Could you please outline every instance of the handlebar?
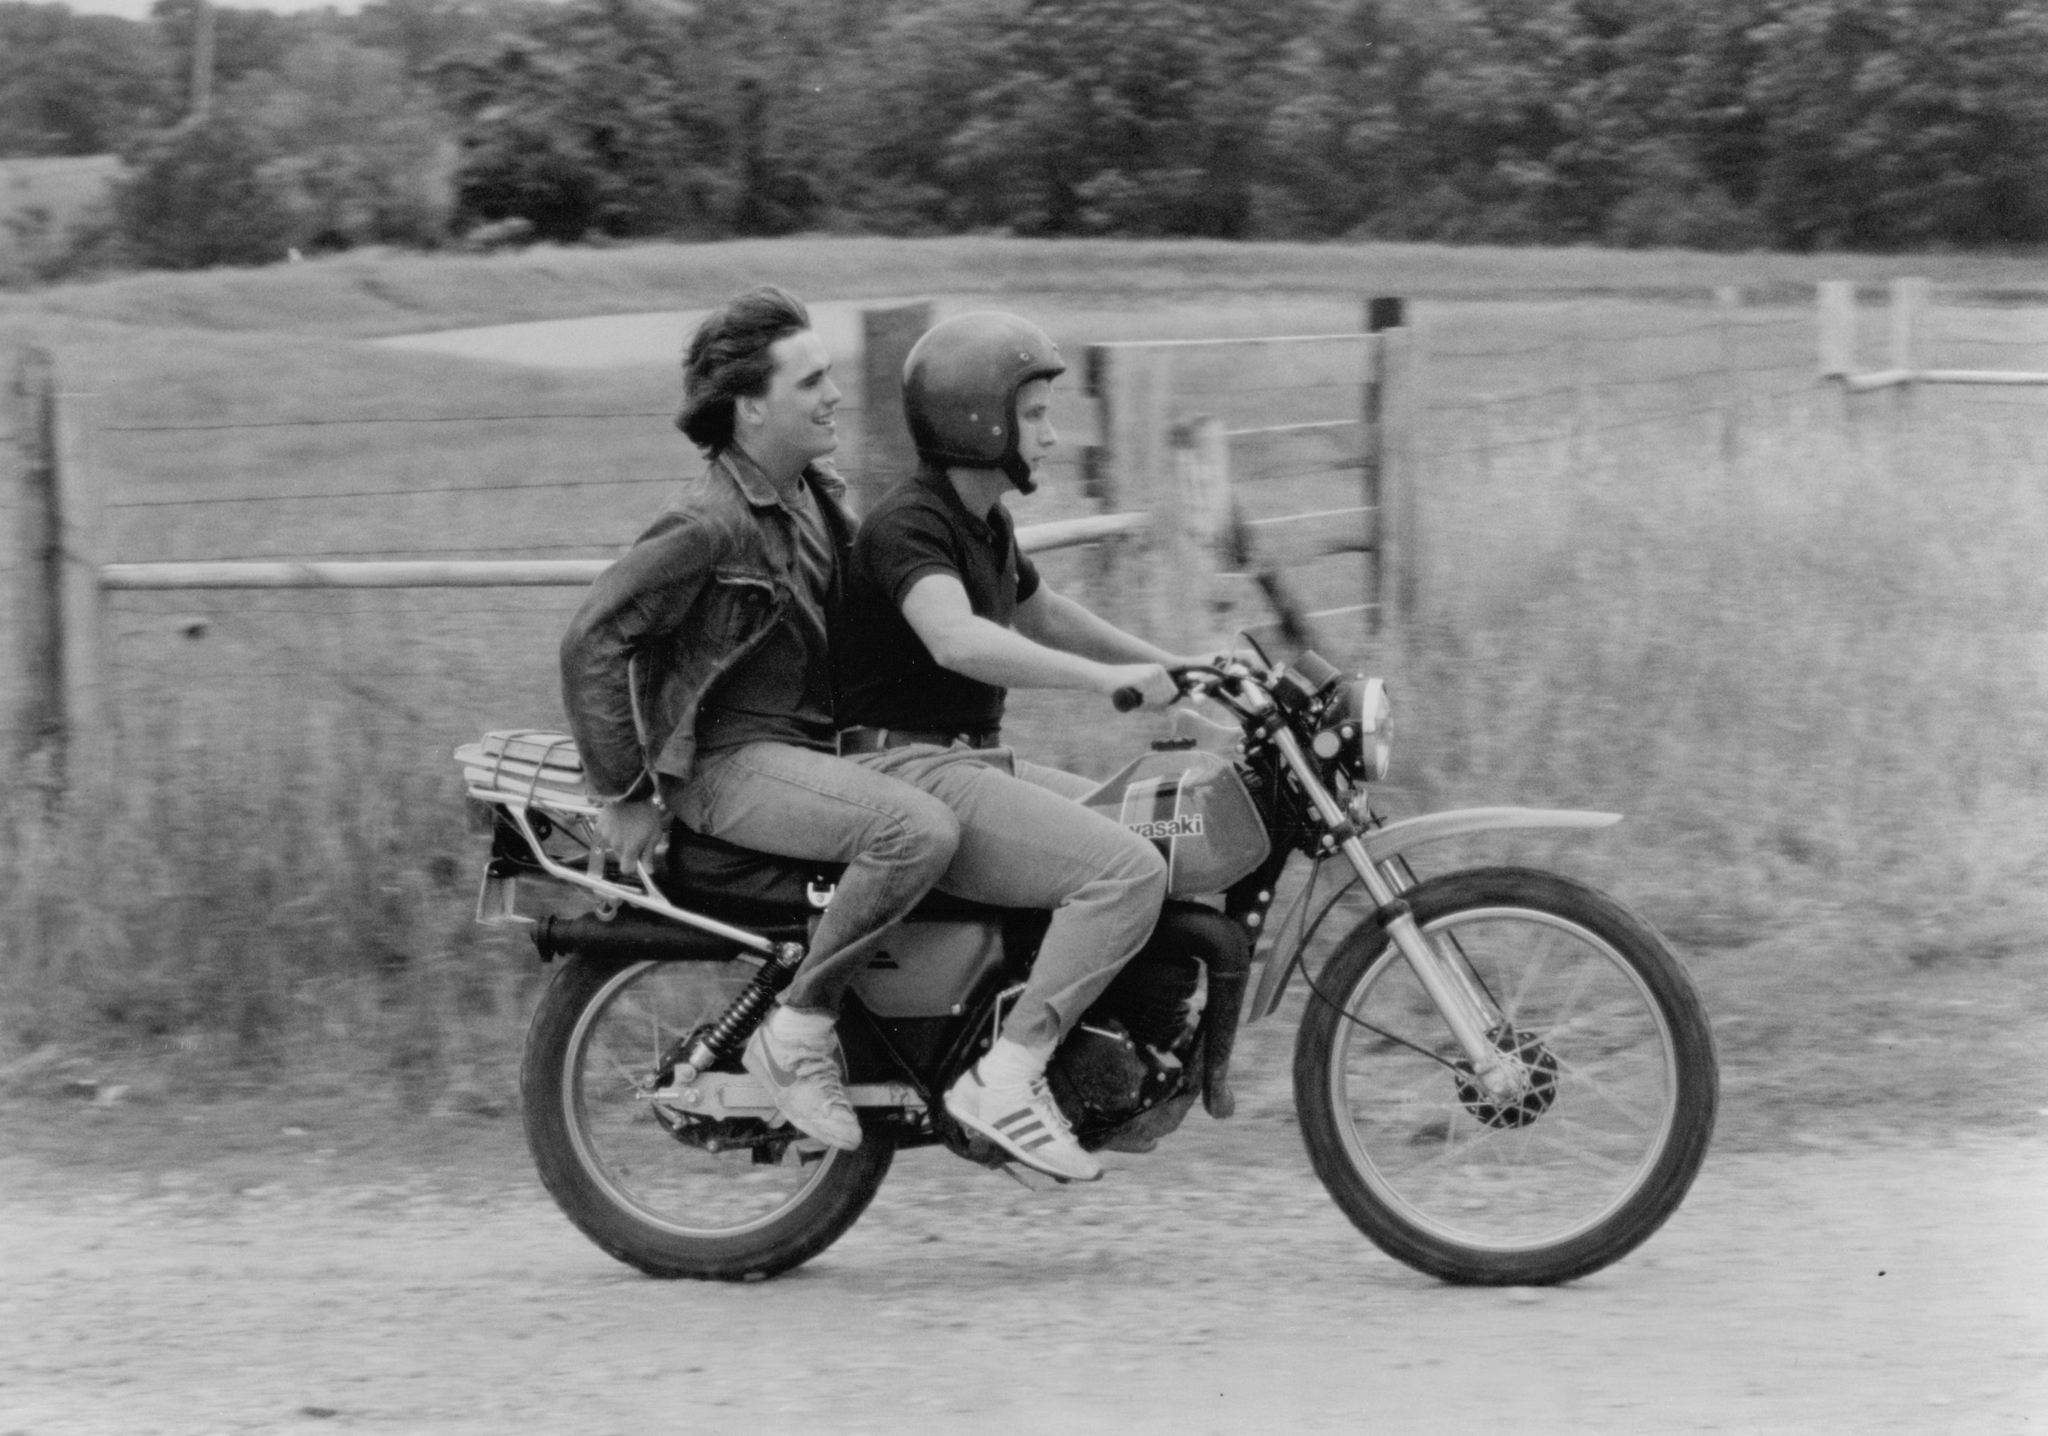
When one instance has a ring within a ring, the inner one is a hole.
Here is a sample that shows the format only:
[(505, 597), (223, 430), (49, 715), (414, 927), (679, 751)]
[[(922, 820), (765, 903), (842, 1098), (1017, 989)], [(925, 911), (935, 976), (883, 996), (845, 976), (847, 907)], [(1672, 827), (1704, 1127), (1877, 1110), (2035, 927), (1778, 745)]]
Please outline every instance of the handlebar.
[[(1207, 664), (1196, 664), (1167, 668), (1168, 675), (1175, 683), (1179, 696), (1186, 697), (1197, 692), (1199, 680), (1209, 680), (1201, 689), (1206, 692), (1232, 676), (1223, 669)], [(1142, 706), (1144, 701), (1142, 692), (1135, 686), (1126, 685), (1114, 691), (1111, 702), (1117, 712), (1124, 713), (1134, 711)]]

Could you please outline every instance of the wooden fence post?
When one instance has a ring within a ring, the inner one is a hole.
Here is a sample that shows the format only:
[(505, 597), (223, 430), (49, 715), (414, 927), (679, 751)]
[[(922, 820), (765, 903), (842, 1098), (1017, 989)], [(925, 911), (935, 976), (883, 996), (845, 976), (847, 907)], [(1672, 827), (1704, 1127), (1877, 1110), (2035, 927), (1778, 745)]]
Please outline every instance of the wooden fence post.
[(1092, 501), (1100, 512), (1114, 512), (1110, 497), (1114, 484), (1108, 447), (1111, 424), (1111, 399), (1109, 375), (1113, 362), (1109, 346), (1098, 343), (1084, 347), (1080, 369), (1080, 388), (1083, 401), (1094, 406), (1097, 424), (1092, 442), (1082, 446), (1078, 455), (1079, 482), (1083, 495)]
[(1229, 637), (1239, 626), (1237, 611), (1245, 594), (1241, 584), (1227, 591), (1218, 575), (1240, 566), (1230, 561), (1239, 523), (1231, 479), (1228, 438), (1221, 419), (1206, 414), (1172, 426), (1172, 442), (1182, 504), (1183, 552), (1188, 560), (1184, 591), (1192, 639), (1180, 651), (1201, 652), (1230, 647)]
[(52, 373), (48, 354), (32, 349), (23, 355), (10, 386), (18, 460), (16, 507), (18, 541), (15, 628), (19, 683), (17, 711), (13, 716), (16, 752), (44, 782), (54, 785), (61, 775), (63, 731), (61, 634), (56, 577), (58, 540)]
[(62, 393), (54, 363), (45, 351), (30, 351), (15, 380), (16, 433), (24, 449), (17, 515), (20, 538), (17, 632), (23, 691), (18, 720), (17, 750), (52, 791), (83, 782), (95, 784), (104, 767), (100, 683), (99, 497), (83, 455), (80, 396)]
[(1593, 364), (1586, 304), (1574, 301), (1568, 308), (1563, 323), (1569, 327), (1563, 337), (1564, 384), (1569, 392), (1570, 409), (1566, 424), (1565, 446), (1568, 466), (1575, 472), (1586, 470), (1591, 456), (1591, 434), (1594, 427), (1594, 397)]
[(1744, 302), (1744, 291), (1738, 286), (1718, 286), (1715, 291), (1715, 307), (1720, 319), (1721, 394), (1720, 413), (1720, 455), (1724, 468), (1732, 468), (1739, 456), (1741, 404), (1740, 381), (1736, 352), (1737, 316)]
[(1845, 379), (1854, 372), (1857, 342), (1857, 319), (1855, 285), (1850, 281), (1823, 281), (1817, 287), (1819, 358), (1819, 374), (1822, 379)]
[(25, 716), (26, 670), (23, 619), (26, 596), (26, 553), (22, 530), (28, 456), (25, 403), (19, 391), (24, 374), (25, 356), (13, 350), (0, 350), (0, 571), (6, 594), (0, 601), (0, 701), (0, 756), (15, 758), (22, 749), (22, 726)]
[[(1082, 446), (1078, 455), (1079, 489), (1101, 515), (1117, 511), (1113, 499), (1115, 484), (1113, 463), (1108, 446), (1110, 440), (1112, 401), (1109, 375), (1114, 363), (1109, 347), (1099, 343), (1084, 347), (1080, 368), (1081, 398), (1094, 409), (1097, 422), (1092, 441)], [(1085, 567), (1085, 603), (1114, 621), (1121, 613), (1118, 557), (1125, 545), (1119, 541), (1091, 544), (1082, 560)]]
[(100, 575), (104, 505), (87, 438), (91, 396), (64, 390), (61, 373), (53, 368), (50, 399), (57, 513), (57, 573), (67, 788), (93, 801), (103, 794), (110, 750), (102, 702), (102, 595)]
[[(1890, 367), (1911, 376), (1921, 368), (1921, 340), (1929, 294), (1929, 282), (1923, 278), (1902, 277), (1891, 280), (1889, 327)], [(1894, 422), (1902, 426), (1910, 421), (1916, 401), (1917, 381), (1909, 378), (1895, 386), (1892, 408)]]
[(933, 325), (933, 304), (920, 300), (897, 305), (866, 308), (862, 314), (862, 443), (857, 473), (848, 481), (854, 507), (857, 513), (866, 513), (893, 484), (916, 468), (917, 458), (902, 411), (902, 382), (905, 359), (919, 337)]
[(1823, 281), (1817, 287), (1817, 306), (1820, 378), (1833, 384), (1836, 392), (1833, 405), (1835, 426), (1845, 438), (1849, 433), (1852, 416), (1851, 396), (1847, 380), (1855, 371), (1857, 340), (1856, 286), (1850, 281)]
[[(1413, 459), (1416, 393), (1413, 338), (1403, 308), (1399, 322), (1378, 331), (1373, 339), (1372, 372), (1378, 407), (1377, 439), (1377, 511), (1373, 543), (1380, 615), (1389, 607), (1397, 639), (1410, 630), (1419, 616), (1424, 598), (1423, 559), (1424, 536), (1416, 488), (1416, 471)], [(1385, 632), (1386, 620), (1376, 618), (1372, 631), (1376, 636)]]
[(1174, 365), (1172, 349), (1139, 343), (1097, 346), (1099, 357), (1091, 353), (1090, 368), (1099, 383), (1105, 455), (1098, 458), (1092, 482), (1106, 510), (1138, 510), (1151, 515), (1150, 531), (1143, 543), (1124, 543), (1103, 585), (1114, 621), (1163, 647), (1177, 650), (1191, 633), (1185, 585), (1188, 567), (1178, 481), (1171, 444), (1170, 409)]
[[(1388, 487), (1387, 362), (1389, 343), (1382, 336), (1368, 341), (1363, 410), (1364, 445), (1361, 460), (1361, 503), (1370, 510), (1363, 600), (1367, 605), (1367, 635), (1378, 638), (1385, 628), (1385, 610), (1389, 594), (1388, 563), (1391, 530), (1387, 522)], [(1375, 337), (1406, 330), (1405, 303), (1400, 297), (1370, 297), (1366, 307), (1366, 331)]]
[(1895, 278), (1890, 285), (1891, 312), (1890, 317), (1890, 368), (1915, 372), (1919, 333), (1922, 326), (1929, 293), (1929, 282), (1923, 278)]

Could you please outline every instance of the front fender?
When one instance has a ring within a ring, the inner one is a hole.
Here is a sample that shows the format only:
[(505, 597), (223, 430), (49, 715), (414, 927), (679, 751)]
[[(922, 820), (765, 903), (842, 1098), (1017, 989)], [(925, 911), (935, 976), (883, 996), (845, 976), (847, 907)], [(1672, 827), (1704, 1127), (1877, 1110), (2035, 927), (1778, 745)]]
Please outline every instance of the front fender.
[(1449, 811), (1402, 819), (1368, 831), (1362, 835), (1368, 854), (1376, 864), (1409, 849), (1428, 843), (1490, 831), (1539, 828), (1598, 829), (1621, 821), (1622, 814), (1593, 811), (1493, 807)]
[[(1367, 831), (1362, 836), (1368, 855), (1376, 865), (1424, 844), (1492, 831), (1545, 828), (1592, 830), (1620, 822), (1622, 814), (1593, 811), (1496, 807), (1455, 810), (1404, 819)], [(1275, 1010), (1299, 958), (1299, 950), (1283, 953), (1276, 948), (1267, 954), (1257, 989), (1253, 993), (1242, 1021), (1254, 1024)]]

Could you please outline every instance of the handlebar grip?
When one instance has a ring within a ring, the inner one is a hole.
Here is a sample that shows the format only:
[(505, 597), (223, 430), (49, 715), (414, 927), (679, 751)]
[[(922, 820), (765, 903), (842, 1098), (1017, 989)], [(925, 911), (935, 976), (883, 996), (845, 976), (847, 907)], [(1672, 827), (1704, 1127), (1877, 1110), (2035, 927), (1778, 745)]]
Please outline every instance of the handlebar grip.
[(1117, 712), (1129, 712), (1142, 707), (1144, 700), (1141, 690), (1134, 686), (1127, 685), (1117, 689), (1112, 696), (1113, 704)]

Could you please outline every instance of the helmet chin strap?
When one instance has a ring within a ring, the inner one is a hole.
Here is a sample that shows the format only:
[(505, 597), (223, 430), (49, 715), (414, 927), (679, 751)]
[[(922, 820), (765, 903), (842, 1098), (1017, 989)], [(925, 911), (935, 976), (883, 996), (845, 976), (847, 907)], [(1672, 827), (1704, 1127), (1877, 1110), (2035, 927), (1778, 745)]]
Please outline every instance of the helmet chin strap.
[(1033, 494), (1038, 486), (1029, 464), (1013, 449), (999, 461), (998, 467), (1020, 493), (1027, 495)]

